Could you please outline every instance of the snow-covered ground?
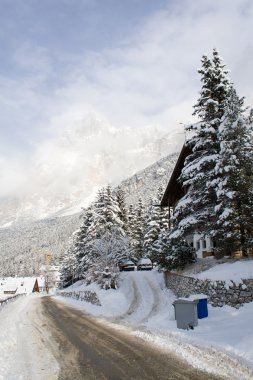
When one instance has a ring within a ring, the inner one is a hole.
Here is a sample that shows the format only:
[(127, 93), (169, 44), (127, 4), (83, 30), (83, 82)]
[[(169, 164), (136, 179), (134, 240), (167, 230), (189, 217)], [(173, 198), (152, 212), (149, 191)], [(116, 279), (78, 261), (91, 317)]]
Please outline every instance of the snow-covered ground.
[[(194, 366), (204, 370), (226, 376), (230, 379), (253, 379), (253, 332), (252, 325), (253, 303), (247, 304), (238, 310), (230, 307), (215, 308), (208, 305), (209, 317), (198, 320), (198, 326), (193, 330), (179, 330), (176, 326), (173, 303), (175, 297), (172, 292), (165, 288), (162, 274), (154, 270), (150, 272), (136, 272), (122, 273), (120, 287), (117, 291), (113, 290), (101, 290), (96, 285), (84, 286), (80, 281), (67, 290), (96, 290), (102, 305), (98, 306), (68, 298), (59, 297), (66, 303), (85, 312), (96, 316), (118, 328), (128, 329), (130, 333), (170, 351), (176, 352)], [(248, 278), (253, 277), (253, 261), (244, 263), (240, 262), (232, 264), (220, 264), (205, 272), (205, 278), (216, 279), (224, 279), (224, 270), (231, 269), (232, 279), (240, 279), (239, 270), (244, 278), (246, 272)]]
[(45, 343), (46, 341), (50, 341), (50, 337), (45, 336), (49, 333), (41, 328), (43, 324), (43, 316), (38, 314), (32, 300), (40, 295), (30, 295), (17, 298), (15, 301), (9, 303), (3, 307), (0, 307), (0, 380), (56, 380), (58, 377), (58, 364)]
[[(80, 282), (73, 285), (69, 290), (96, 290), (102, 306), (96, 306), (86, 302), (63, 297), (58, 295), (56, 297), (63, 302), (94, 316), (117, 329), (122, 329), (133, 335), (164, 349), (178, 354), (195, 367), (224, 376), (230, 379), (248, 380), (253, 378), (253, 332), (252, 325), (253, 303), (249, 303), (237, 310), (230, 307), (214, 308), (208, 305), (209, 317), (198, 321), (198, 326), (191, 330), (179, 330), (176, 326), (173, 303), (175, 297), (172, 292), (165, 288), (162, 274), (154, 270), (150, 272), (137, 272), (121, 273), (120, 286), (118, 290), (102, 290), (94, 284), (87, 287)], [(0, 308), (0, 380), (24, 380), (29, 379), (36, 380), (57, 379), (59, 366), (48, 347), (51, 338), (50, 333), (43, 328), (44, 322), (43, 316), (36, 308), (35, 298), (41, 295), (22, 296)], [(230, 264), (220, 264), (196, 276), (214, 279), (221, 279), (226, 277), (224, 270), (233, 274), (233, 278), (238, 280), (246, 274), (248, 278), (253, 278), (253, 261), (241, 262)]]
[(237, 283), (240, 283), (242, 279), (253, 279), (253, 260), (251, 259), (242, 260), (233, 262), (228, 262), (220, 264), (214, 266), (209, 269), (194, 275), (194, 277), (201, 279), (209, 279), (213, 281), (222, 280), (228, 282), (232, 280)]

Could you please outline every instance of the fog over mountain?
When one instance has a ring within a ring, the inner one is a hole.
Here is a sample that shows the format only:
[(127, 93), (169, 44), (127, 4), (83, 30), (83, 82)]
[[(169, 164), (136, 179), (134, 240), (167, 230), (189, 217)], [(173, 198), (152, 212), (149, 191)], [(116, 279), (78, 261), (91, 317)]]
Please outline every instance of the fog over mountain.
[(11, 195), (3, 194), (0, 199), (0, 226), (4, 227), (21, 220), (40, 219), (53, 216), (68, 215), (80, 211), (81, 207), (85, 207), (93, 200), (97, 190), (108, 183), (114, 186), (124, 179), (169, 154), (180, 150), (184, 137), (181, 132), (183, 128), (177, 127), (169, 134), (165, 129), (158, 126), (150, 126), (139, 128), (130, 127), (116, 128), (101, 120), (92, 113), (86, 118), (79, 120), (52, 139), (39, 145), (32, 163), (19, 172), (18, 181), (23, 173), (23, 178), (16, 190)]
[[(11, 275), (31, 275), (38, 274), (40, 266), (44, 263), (47, 252), (52, 255), (53, 263), (57, 264), (60, 262), (62, 255), (66, 250), (71, 236), (80, 226), (82, 222), (82, 214), (79, 208), (77, 213), (71, 215), (59, 215), (64, 212), (59, 212), (53, 216), (38, 220), (24, 219), (21, 214), (17, 222), (0, 229), (0, 276)], [(159, 160), (153, 164), (121, 182), (120, 185), (126, 193), (126, 203), (136, 205), (141, 197), (145, 205), (157, 195), (158, 188), (161, 187), (165, 189), (169, 178), (176, 162), (178, 154), (174, 153), (167, 156)], [(74, 210), (69, 208), (68, 210), (69, 214)], [(66, 213), (67, 203), (65, 203), (65, 211)], [(12, 209), (9, 203), (10, 211)]]

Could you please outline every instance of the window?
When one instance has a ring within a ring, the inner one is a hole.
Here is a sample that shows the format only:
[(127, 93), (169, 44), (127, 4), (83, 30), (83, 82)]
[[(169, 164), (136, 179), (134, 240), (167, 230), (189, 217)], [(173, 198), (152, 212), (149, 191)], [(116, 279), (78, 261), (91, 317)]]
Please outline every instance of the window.
[(203, 240), (202, 243), (203, 249), (205, 249), (207, 245), (206, 242), (206, 240)]

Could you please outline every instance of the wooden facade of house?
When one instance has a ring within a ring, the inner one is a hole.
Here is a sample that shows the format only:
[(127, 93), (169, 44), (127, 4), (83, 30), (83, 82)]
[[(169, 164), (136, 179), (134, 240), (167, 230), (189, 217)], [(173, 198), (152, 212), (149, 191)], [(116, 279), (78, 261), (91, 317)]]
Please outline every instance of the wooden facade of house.
[[(184, 145), (181, 151), (169, 181), (161, 202), (161, 207), (169, 207), (169, 228), (173, 227), (171, 219), (173, 215), (174, 210), (178, 202), (187, 192), (188, 188), (182, 186), (182, 184), (178, 181), (185, 163), (185, 159), (193, 152), (189, 146)], [(214, 247), (215, 243), (211, 237), (196, 232), (192, 234), (193, 235), (186, 239), (193, 245), (196, 251), (197, 256), (203, 258), (214, 255)], [(242, 257), (242, 251), (235, 251), (232, 256), (235, 257)], [(248, 250), (248, 256), (253, 256), (253, 247)]]
[(7, 294), (28, 294), (40, 291), (38, 282), (37, 278), (33, 277), (24, 277), (20, 278), (16, 277), (11, 277), (7, 278), (3, 278), (1, 282), (0, 291), (0, 293)]
[[(182, 186), (179, 180), (181, 173), (185, 163), (186, 158), (192, 153), (192, 149), (188, 146), (184, 145), (180, 153), (174, 169), (172, 173), (167, 186), (161, 202), (161, 207), (169, 207), (169, 228), (173, 227), (171, 219), (173, 215), (174, 210), (179, 200), (187, 193), (188, 189), (187, 187)], [(187, 241), (195, 247), (196, 253), (198, 257), (202, 257), (213, 256), (213, 240), (209, 237), (204, 237), (200, 234), (194, 233), (186, 239)]]
[(36, 278), (33, 288), (32, 292), (40, 292), (39, 286), (37, 278)]
[(17, 290), (17, 287), (13, 288), (12, 287), (8, 288), (8, 287), (4, 290), (4, 294), (16, 294)]
[(161, 202), (161, 206), (164, 207), (168, 206), (169, 207), (174, 209), (177, 203), (186, 193), (187, 189), (183, 187), (179, 180), (184, 164), (186, 157), (191, 153), (191, 149), (187, 146), (184, 145), (179, 156), (174, 169), (172, 173), (168, 184)]
[(177, 161), (174, 169), (172, 173), (161, 202), (161, 207), (169, 207), (169, 228), (173, 227), (172, 226), (171, 217), (172, 219), (174, 209), (179, 200), (186, 194), (187, 188), (183, 187), (181, 183), (179, 182), (179, 178), (183, 169), (186, 157), (191, 153), (191, 149), (188, 146), (184, 145), (181, 151)]

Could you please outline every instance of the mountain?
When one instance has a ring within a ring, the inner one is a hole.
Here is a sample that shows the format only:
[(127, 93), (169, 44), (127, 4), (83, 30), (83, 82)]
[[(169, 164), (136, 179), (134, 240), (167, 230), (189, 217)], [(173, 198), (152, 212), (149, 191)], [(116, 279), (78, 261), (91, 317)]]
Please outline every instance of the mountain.
[(168, 133), (159, 127), (153, 126), (142, 128), (115, 128), (91, 115), (70, 128), (49, 141), (41, 143), (30, 167), (25, 169), (27, 173), (27, 179), (17, 190), (14, 197), (7, 194), (1, 194), (0, 188), (0, 227), (7, 227), (14, 223), (24, 222), (73, 214), (89, 204), (93, 200), (97, 190), (108, 183), (112, 186), (118, 185), (121, 181), (160, 159), (167, 154), (180, 148), (180, 137), (177, 131)]
[(157, 192), (159, 187), (166, 189), (169, 178), (174, 168), (176, 161), (178, 157), (178, 153), (173, 153), (159, 160), (152, 165), (136, 173), (136, 174), (120, 183), (120, 186), (124, 191), (126, 195), (126, 203), (136, 205), (140, 197), (145, 205), (147, 205), (151, 199), (157, 196)]
[[(82, 215), (80, 211), (71, 215), (56, 216), (56, 215), (39, 220), (23, 219), (4, 228), (0, 228), (0, 275), (29, 275), (38, 273), (38, 269), (45, 261), (48, 254), (53, 258), (53, 263), (57, 264), (62, 254), (66, 249), (70, 238), (74, 231), (78, 229), (81, 223)], [(127, 203), (137, 204), (140, 196), (146, 205), (151, 197), (152, 199), (157, 193), (159, 186), (166, 187), (167, 183), (175, 164), (178, 154), (174, 153), (159, 160), (155, 163), (121, 182), (120, 186), (125, 190)]]

